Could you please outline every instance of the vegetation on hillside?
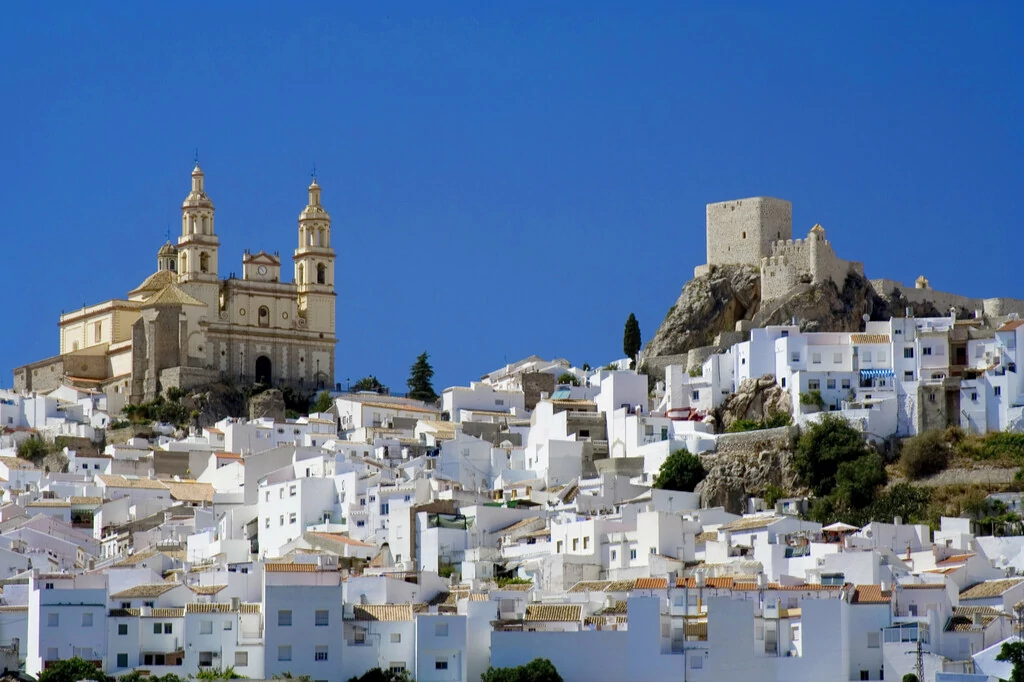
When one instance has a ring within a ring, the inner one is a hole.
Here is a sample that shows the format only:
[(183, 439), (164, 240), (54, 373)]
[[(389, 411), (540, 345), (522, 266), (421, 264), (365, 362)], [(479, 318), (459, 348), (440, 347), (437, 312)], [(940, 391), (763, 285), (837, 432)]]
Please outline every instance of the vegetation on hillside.
[(778, 427), (789, 426), (792, 422), (792, 418), (789, 413), (781, 412), (772, 412), (764, 420), (737, 419), (725, 430), (730, 433), (735, 433), (776, 428)]
[(410, 370), (410, 376), (406, 383), (410, 392), (406, 395), (410, 398), (430, 403), (439, 399), (432, 386), (432, 379), (434, 371), (429, 361), (429, 354), (424, 350), (417, 358)]
[(381, 383), (374, 375), (370, 375), (357, 380), (348, 390), (352, 392), (374, 392), (380, 394), (384, 394), (388, 393), (388, 388)]
[(554, 665), (547, 658), (537, 658), (524, 665), (503, 668), (489, 667), (481, 676), (481, 681), (494, 683), (501, 682), (524, 681), (559, 681), (563, 680)]
[(642, 347), (641, 333), (638, 322), (634, 314), (631, 312), (628, 317), (624, 327), (623, 348), (623, 352), (631, 361), (630, 365), (631, 369), (635, 369), (637, 357)]
[(696, 487), (708, 474), (699, 458), (684, 448), (670, 454), (663, 463), (654, 484), (655, 488), (661, 489), (692, 492)]

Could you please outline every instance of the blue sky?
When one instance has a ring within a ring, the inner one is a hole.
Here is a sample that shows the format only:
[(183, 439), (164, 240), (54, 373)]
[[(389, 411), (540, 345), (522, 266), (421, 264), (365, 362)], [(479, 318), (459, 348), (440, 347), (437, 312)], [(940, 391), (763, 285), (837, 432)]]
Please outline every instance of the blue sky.
[(416, 354), (430, 351), (438, 388), (468, 380), (531, 353), (596, 365), (620, 356), (624, 319), (635, 311), (646, 342), (704, 255), (704, 204), (765, 194), (792, 200), (796, 235), (821, 222), (841, 257), (864, 261), (867, 275), (907, 281), (924, 272), (935, 288), (972, 295), (1024, 297), (1018, 273), (1024, 148), (1024, 41), (1018, 40), (1024, 3), (596, 3), (51, 3), (12, 3), (0, 25), (2, 255), (0, 273), (7, 304), (0, 340), (0, 386), (10, 386), (12, 367), (57, 353), (60, 311), (124, 295), (151, 272), (168, 227), (175, 236), (196, 147), (216, 206), (222, 276), (239, 271), (242, 249), (277, 251), (290, 258), (312, 164), (316, 164), (338, 256), (338, 381), (373, 373), (401, 391)]

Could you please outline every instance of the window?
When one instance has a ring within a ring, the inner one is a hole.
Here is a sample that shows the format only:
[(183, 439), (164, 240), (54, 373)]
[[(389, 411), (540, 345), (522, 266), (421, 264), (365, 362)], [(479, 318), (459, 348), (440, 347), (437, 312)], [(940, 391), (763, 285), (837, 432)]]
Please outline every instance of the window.
[(820, 390), (820, 380), (808, 380), (808, 391)]
[(278, 661), (292, 661), (292, 653), (290, 645), (278, 645)]
[(834, 352), (833, 358), (833, 362), (838, 364), (843, 362), (843, 356), (842, 352)]
[(495, 399), (495, 405), (498, 406), (503, 406), (504, 404), (504, 400), (502, 399)]
[(630, 559), (632, 560), (636, 560), (637, 558), (637, 552), (635, 549), (631, 549), (630, 552)]
[(781, 380), (781, 386), (782, 388), (786, 388), (786, 383), (787, 381), (785, 377), (782, 377)]
[(922, 347), (922, 355), (925, 356), (932, 355), (932, 347), (925, 346), (927, 347)]
[(297, 516), (294, 512), (289, 514), (289, 524), (296, 524), (297, 520)]
[(617, 559), (617, 550), (613, 549), (612, 548), (610, 555), (611, 560), (614, 561)]
[(389, 513), (389, 503), (381, 503), (380, 506), (380, 513), (382, 516), (390, 514)]
[(559, 539), (556, 543), (556, 552), (558, 553), (562, 553), (563, 551), (563, 541)]
[(787, 338), (789, 335), (789, 331), (787, 330), (782, 330), (781, 333), (781, 337), (783, 338)]
[(291, 485), (289, 488), (289, 496), (294, 498), (297, 494), (297, 490), (296, 485)]
[(405, 672), (406, 668), (405, 662), (391, 662), (388, 667), (388, 671), (393, 674), (401, 674)]
[(908, 348), (904, 348), (904, 358), (906, 359), (910, 359), (914, 358), (914, 351), (913, 347), (906, 347)]
[(100, 342), (102, 337), (102, 322), (96, 322), (94, 326), (94, 342)]
[(841, 379), (841, 388), (844, 389), (850, 389), (851, 387), (851, 380), (847, 379), (843, 379), (842, 381)]
[(270, 491), (266, 491), (265, 496), (265, 502), (269, 502), (270, 500)]
[(47, 649), (47, 654), (46, 659), (50, 661), (59, 660), (58, 652), (58, 648), (51, 647)]
[(354, 632), (354, 643), (360, 645), (365, 644), (365, 630), (357, 628)]
[(907, 381), (913, 381), (914, 379), (914, 375), (913, 371), (905, 371), (904, 374), (904, 380)]
[(971, 395), (971, 401), (973, 402), (977, 402), (978, 400), (978, 393), (976, 392), (972, 392)]
[(799, 363), (800, 361), (800, 356), (799, 352), (795, 352), (791, 353), (791, 362), (794, 363)]
[(698, 656), (690, 657), (690, 668), (696, 670), (702, 669), (703, 661), (702, 657)]
[(151, 608), (155, 607), (155, 602), (153, 601), (144, 601), (143, 606)]
[(447, 658), (435, 658), (435, 670), (448, 670), (448, 662)]
[(861, 356), (862, 361), (867, 362), (871, 362), (872, 358), (872, 352), (868, 350), (864, 350)]
[(812, 355), (812, 364), (819, 364), (822, 362), (821, 359), (821, 353), (819, 352), (813, 352)]
[(227, 620), (223, 622), (223, 630), (226, 631), (231, 631), (233, 628), (233, 621), (229, 620)]
[(585, 536), (583, 539), (583, 550), (587, 550), (589, 546), (589, 536)]
[(278, 626), (292, 626), (292, 610), (278, 610)]
[(877, 355), (877, 360), (879, 363), (883, 363), (887, 361), (887, 353), (884, 351), (879, 351)]
[(649, 549), (649, 553), (652, 555), (657, 555), (657, 548), (655, 547), (650, 547)]
[(117, 653), (116, 664), (117, 668), (128, 668), (128, 653)]
[(573, 552), (577, 552), (578, 548), (579, 539), (574, 538), (573, 540), (572, 538), (572, 548)]
[(695, 401), (698, 401), (700, 397), (700, 393), (699, 390), (694, 390), (691, 395), (691, 399)]
[(284, 526), (285, 520), (285, 519), (284, 515), (280, 515), (279, 518), (279, 526)]
[(205, 620), (200, 622), (200, 634), (202, 635), (213, 634), (213, 622), (210, 620)]
[(158, 622), (153, 623), (153, 633), (158, 635), (163, 633), (162, 623)]
[(59, 613), (52, 612), (47, 614), (47, 627), (59, 627)]
[(315, 626), (329, 626), (329, 610), (315, 610)]
[(401, 633), (397, 632), (390, 633), (390, 643), (401, 643)]
[(315, 648), (314, 661), (328, 661), (328, 649), (326, 645), (317, 645)]
[(833, 389), (833, 391), (836, 387), (836, 381), (833, 379), (828, 379), (826, 383), (826, 388), (829, 389)]
[(880, 648), (880, 632), (867, 632), (867, 648)]
[(1001, 396), (1001, 386), (995, 386), (994, 389), (994, 395), (997, 396)]
[(128, 635), (128, 623), (123, 623), (118, 625), (118, 635)]
[(234, 665), (236, 667), (243, 667), (248, 666), (248, 652), (244, 650), (239, 650), (235, 652)]
[(213, 663), (213, 651), (199, 651), (198, 663), (200, 667), (212, 667)]
[(82, 627), (93, 627), (93, 613), (89, 612), (82, 613)]
[(860, 680), (869, 680), (869, 672), (866, 670), (860, 670)]
[(439, 622), (435, 624), (435, 629), (434, 629), (436, 637), (447, 637), (449, 628), (447, 622)]
[(265, 520), (265, 528), (269, 529), (270, 527), (271, 522), (270, 517), (267, 517)]

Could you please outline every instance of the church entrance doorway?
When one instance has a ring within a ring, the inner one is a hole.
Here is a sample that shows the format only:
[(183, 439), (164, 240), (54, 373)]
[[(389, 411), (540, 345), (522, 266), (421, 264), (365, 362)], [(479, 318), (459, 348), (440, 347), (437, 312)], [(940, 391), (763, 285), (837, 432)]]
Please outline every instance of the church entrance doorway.
[(266, 356), (262, 355), (257, 358), (255, 364), (255, 382), (269, 385), (271, 384), (271, 371), (272, 367), (271, 360)]

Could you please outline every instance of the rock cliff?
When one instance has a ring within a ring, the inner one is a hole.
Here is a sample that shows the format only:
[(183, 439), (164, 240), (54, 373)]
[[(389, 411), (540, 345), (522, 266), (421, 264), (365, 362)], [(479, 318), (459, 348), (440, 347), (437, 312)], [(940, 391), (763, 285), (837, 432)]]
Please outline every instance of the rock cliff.
[[(714, 344), (717, 334), (735, 331), (738, 321), (749, 321), (752, 327), (786, 324), (796, 319), (804, 332), (857, 331), (863, 329), (863, 315), (872, 320), (887, 320), (893, 315), (903, 315), (907, 307), (911, 307), (916, 317), (947, 315), (949, 311), (939, 311), (930, 303), (910, 304), (898, 288), (889, 297), (878, 294), (867, 279), (851, 272), (841, 289), (830, 281), (818, 285), (798, 284), (783, 297), (761, 306), (759, 269), (751, 265), (715, 266), (710, 272), (686, 282), (679, 297), (642, 353), (645, 360), (686, 353), (690, 350)], [(966, 310), (958, 311), (959, 317), (969, 317), (973, 313)]]
[(727, 430), (738, 420), (747, 420), (755, 422), (765, 422), (772, 416), (778, 414), (791, 414), (793, 407), (789, 393), (782, 389), (771, 374), (756, 378), (749, 378), (742, 381), (734, 394), (729, 395), (719, 410), (719, 423), (723, 430)]

